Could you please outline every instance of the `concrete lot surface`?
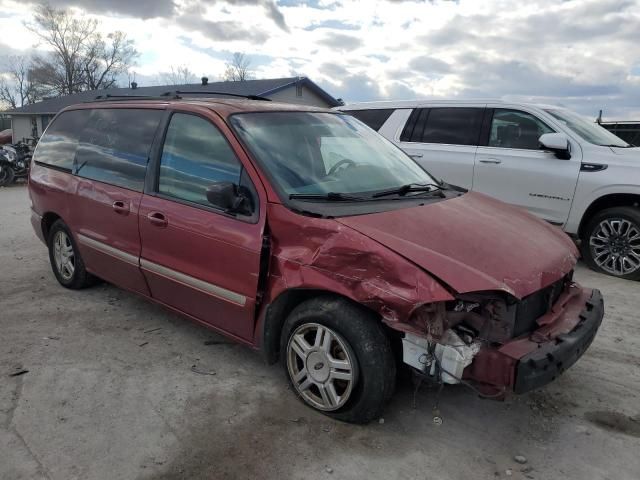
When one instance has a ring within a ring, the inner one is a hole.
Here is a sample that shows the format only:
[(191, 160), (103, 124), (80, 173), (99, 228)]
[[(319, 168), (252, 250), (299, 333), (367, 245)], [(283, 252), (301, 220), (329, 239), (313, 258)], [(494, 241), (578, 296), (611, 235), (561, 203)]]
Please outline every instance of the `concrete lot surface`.
[[(281, 367), (264, 365), (259, 355), (142, 299), (105, 283), (85, 291), (70, 291), (59, 286), (51, 272), (46, 251), (30, 229), (27, 191), (23, 185), (0, 189), (0, 479), (255, 479), (487, 479), (498, 478), (638, 480), (640, 471), (640, 285), (603, 276), (578, 267), (577, 280), (604, 291), (607, 314), (599, 335), (584, 357), (556, 382), (537, 392), (499, 402), (480, 399), (462, 386), (445, 387), (439, 403), (443, 424), (437, 427), (431, 419), (435, 393), (423, 387), (415, 395), (411, 380), (403, 380), (382, 421), (365, 426), (342, 425), (308, 409), (289, 391)], [(516, 455), (527, 457), (524, 465), (513, 460)], [(22, 370), (29, 370), (20, 376), (9, 376)]]

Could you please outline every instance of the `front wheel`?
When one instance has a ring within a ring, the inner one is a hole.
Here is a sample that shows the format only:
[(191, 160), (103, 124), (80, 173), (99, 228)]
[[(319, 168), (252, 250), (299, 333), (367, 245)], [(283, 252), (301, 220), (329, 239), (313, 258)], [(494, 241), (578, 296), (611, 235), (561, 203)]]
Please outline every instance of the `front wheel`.
[(285, 322), (281, 339), (281, 354), (284, 367), (289, 380), (297, 395), (309, 406), (339, 420), (355, 423), (366, 423), (380, 416), (395, 387), (395, 363), (389, 339), (379, 321), (363, 309), (343, 299), (331, 297), (320, 297), (304, 302), (294, 309)]
[(8, 186), (13, 182), (15, 175), (13, 168), (7, 165), (0, 164), (0, 186)]
[(589, 220), (583, 235), (581, 248), (584, 259), (588, 266), (594, 270), (624, 279), (635, 280), (640, 280), (640, 209), (633, 207), (615, 207), (600, 211)]

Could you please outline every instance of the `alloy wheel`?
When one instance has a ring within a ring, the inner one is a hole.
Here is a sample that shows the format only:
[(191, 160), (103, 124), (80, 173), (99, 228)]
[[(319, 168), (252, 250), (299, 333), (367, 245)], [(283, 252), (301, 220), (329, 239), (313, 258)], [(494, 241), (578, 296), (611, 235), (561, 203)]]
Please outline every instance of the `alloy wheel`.
[(640, 227), (632, 222), (622, 218), (609, 218), (601, 221), (591, 234), (589, 241), (593, 259), (600, 268), (608, 273), (619, 276), (631, 274), (640, 269)]
[(287, 349), (287, 368), (293, 384), (298, 392), (307, 403), (320, 410), (327, 411), (333, 411), (342, 407), (348, 400), (352, 392), (357, 378), (357, 367), (354, 354), (345, 341), (338, 333), (323, 325), (315, 323), (307, 323), (298, 327), (289, 338)]
[(54, 242), (54, 260), (57, 269), (62, 278), (66, 281), (70, 280), (73, 276), (75, 269), (75, 255), (71, 241), (68, 235), (63, 231), (59, 231), (55, 233)]

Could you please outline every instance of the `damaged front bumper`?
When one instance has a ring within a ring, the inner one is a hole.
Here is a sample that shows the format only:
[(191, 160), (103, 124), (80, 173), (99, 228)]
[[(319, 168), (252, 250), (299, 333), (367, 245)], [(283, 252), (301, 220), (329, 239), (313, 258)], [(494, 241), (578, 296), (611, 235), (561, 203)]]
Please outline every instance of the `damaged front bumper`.
[(602, 321), (604, 313), (604, 305), (601, 293), (597, 290), (593, 290), (590, 297), (584, 305), (584, 309), (578, 314), (579, 321), (571, 332), (559, 335), (552, 340), (544, 343), (540, 343), (534, 351), (521, 357), (516, 365), (515, 380), (513, 391), (519, 394), (538, 388), (552, 381), (577, 361), (591, 344)]
[(464, 378), (476, 382), (484, 392), (509, 391), (519, 394), (541, 387), (551, 382), (577, 361), (582, 356), (593, 340), (604, 316), (604, 305), (601, 293), (597, 290), (584, 289), (573, 283), (571, 292), (559, 300), (553, 308), (548, 317), (539, 320), (540, 327), (529, 335), (511, 340), (496, 348), (483, 348), (475, 357), (472, 363), (464, 371)]

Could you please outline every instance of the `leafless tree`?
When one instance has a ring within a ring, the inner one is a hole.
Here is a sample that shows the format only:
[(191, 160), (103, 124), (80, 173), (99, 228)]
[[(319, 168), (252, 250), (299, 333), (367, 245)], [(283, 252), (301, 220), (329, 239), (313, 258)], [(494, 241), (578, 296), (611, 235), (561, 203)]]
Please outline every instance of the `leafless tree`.
[(177, 66), (171, 66), (169, 72), (164, 72), (160, 74), (161, 82), (168, 85), (183, 85), (191, 83), (196, 83), (197, 79), (196, 75), (185, 65), (179, 65)]
[(251, 70), (251, 61), (244, 53), (236, 52), (233, 56), (232, 60), (226, 64), (226, 68), (223, 77), (225, 81), (245, 81), (253, 78), (253, 74)]
[(84, 78), (86, 89), (93, 90), (110, 88), (116, 85), (118, 77), (126, 73), (129, 67), (133, 64), (138, 53), (134, 47), (132, 40), (128, 39), (123, 32), (118, 31), (106, 34), (106, 40), (101, 34), (96, 34), (91, 40), (84, 55)]
[(30, 58), (23, 56), (8, 56), (0, 64), (0, 102), (7, 104), (11, 108), (17, 108), (28, 104), (33, 103), (41, 98), (41, 94), (33, 80), (30, 70)]
[(44, 2), (36, 7), (33, 22), (26, 25), (43, 43), (51, 48), (51, 53), (34, 57), (32, 73), (35, 82), (43, 86), (50, 95), (64, 95), (90, 89), (108, 88), (115, 85), (117, 77), (128, 69), (133, 63), (138, 55), (131, 41), (121, 32), (113, 32), (104, 37), (98, 32), (98, 20), (75, 16), (67, 10), (57, 9)]

